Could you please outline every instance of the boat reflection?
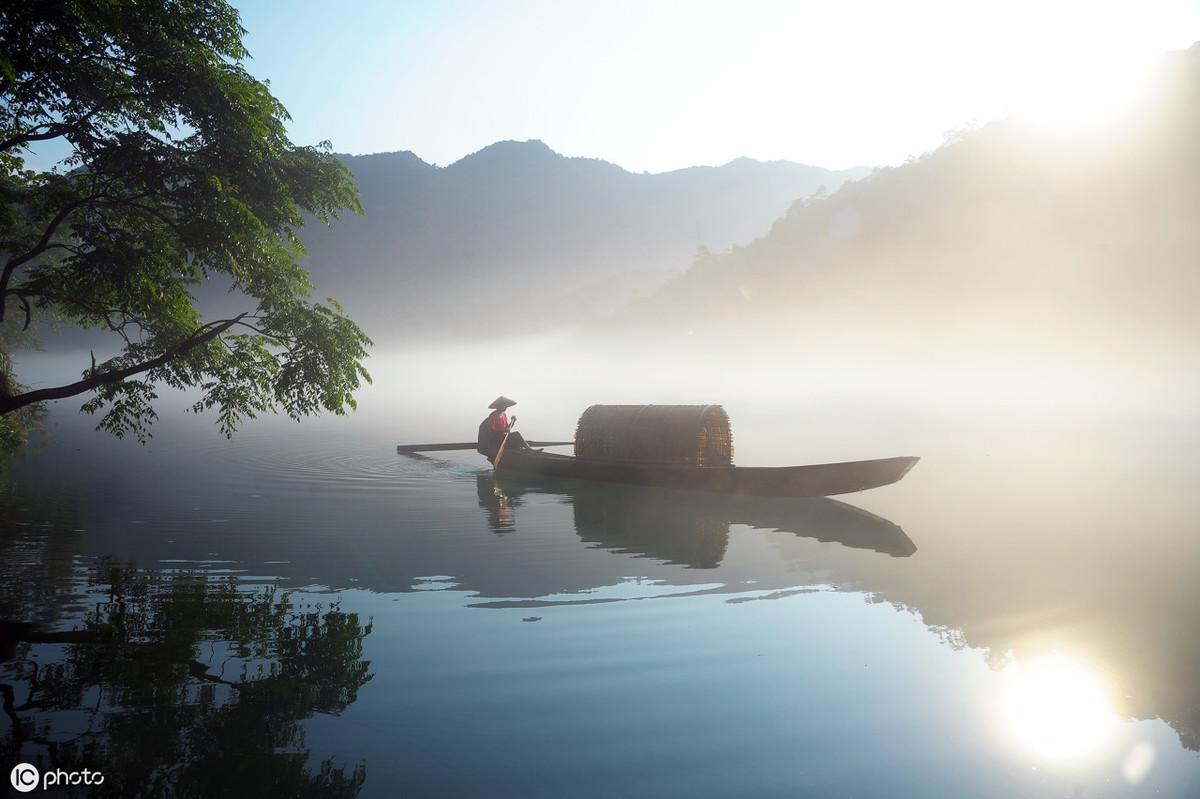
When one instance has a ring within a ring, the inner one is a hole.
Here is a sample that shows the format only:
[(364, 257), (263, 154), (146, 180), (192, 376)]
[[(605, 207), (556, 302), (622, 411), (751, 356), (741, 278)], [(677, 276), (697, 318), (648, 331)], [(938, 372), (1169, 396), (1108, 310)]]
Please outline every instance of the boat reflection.
[(826, 498), (778, 498), (740, 497), (560, 479), (507, 475), (480, 474), (477, 478), (478, 501), (487, 514), (489, 528), (500, 534), (515, 530), (517, 510), (528, 494), (561, 495), (573, 508), (574, 526), (581, 540), (620, 553), (640, 555), (672, 564), (701, 569), (720, 567), (728, 544), (731, 524), (782, 532), (857, 549), (866, 549), (899, 558), (911, 556), (918, 548), (898, 525), (852, 505)]

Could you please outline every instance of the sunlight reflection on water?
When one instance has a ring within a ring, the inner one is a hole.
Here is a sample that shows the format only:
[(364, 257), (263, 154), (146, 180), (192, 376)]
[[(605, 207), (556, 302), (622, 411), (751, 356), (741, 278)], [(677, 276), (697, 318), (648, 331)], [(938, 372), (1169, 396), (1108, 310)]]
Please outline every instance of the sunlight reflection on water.
[(1077, 762), (1095, 754), (1114, 731), (1117, 723), (1110, 695), (1110, 688), (1094, 667), (1076, 656), (1058, 652), (1025, 658), (1013, 658), (1003, 672), (1004, 682), (1003, 712), (1009, 732), (1018, 743), (1039, 759), (1063, 762)]

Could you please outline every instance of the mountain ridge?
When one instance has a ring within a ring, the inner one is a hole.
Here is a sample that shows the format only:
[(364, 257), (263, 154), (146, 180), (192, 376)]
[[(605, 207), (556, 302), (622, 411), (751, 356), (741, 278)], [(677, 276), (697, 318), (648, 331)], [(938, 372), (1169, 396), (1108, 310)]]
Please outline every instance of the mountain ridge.
[[(698, 249), (721, 250), (760, 236), (798, 198), (867, 174), (867, 168), (837, 171), (784, 161), (764, 162), (743, 158), (718, 167), (700, 166), (660, 173), (635, 173), (601, 159), (562, 156), (540, 140), (507, 140), (491, 144), (446, 166), (430, 165), (410, 151), (338, 156), (355, 175), (365, 211), (364, 217), (344, 216), (332, 227), (314, 224), (300, 231), (317, 296), (333, 296), (376, 341), (398, 340), (419, 329), (423, 336), (469, 336), (496, 329), (530, 330), (603, 315), (688, 269)], [(516, 315), (504, 309), (518, 302), (531, 310)], [(503, 289), (491, 284), (498, 274), (506, 277)]]
[(412, 150), (393, 150), (368, 153), (350, 153), (334, 152), (335, 156), (344, 162), (359, 159), (372, 159), (394, 157), (402, 157), (418, 166), (438, 170), (451, 168), (480, 156), (502, 151), (519, 152), (528, 146), (530, 152), (543, 152), (552, 157), (575, 162), (590, 162), (604, 165), (631, 175), (660, 176), (699, 170), (716, 170), (744, 165), (769, 166), (777, 165), (824, 170), (833, 173), (852, 173), (862, 175), (868, 174), (874, 167), (861, 165), (837, 170), (812, 164), (784, 159), (760, 159), (747, 156), (739, 156), (720, 164), (697, 164), (656, 172), (632, 170), (599, 157), (583, 156), (568, 156), (557, 152), (541, 139), (505, 139), (494, 142), (444, 165), (424, 160)]

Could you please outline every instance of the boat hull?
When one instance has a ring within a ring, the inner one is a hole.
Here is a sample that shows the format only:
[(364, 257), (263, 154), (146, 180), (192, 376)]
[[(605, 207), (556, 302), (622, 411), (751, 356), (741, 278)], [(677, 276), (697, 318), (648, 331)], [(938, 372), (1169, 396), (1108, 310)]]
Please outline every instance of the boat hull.
[(503, 454), (498, 471), (524, 473), (605, 482), (751, 496), (817, 497), (853, 493), (894, 483), (901, 479), (919, 459), (915, 457), (900, 457), (850, 462), (786, 467), (696, 467), (582, 460), (569, 456), (526, 450), (514, 450)]

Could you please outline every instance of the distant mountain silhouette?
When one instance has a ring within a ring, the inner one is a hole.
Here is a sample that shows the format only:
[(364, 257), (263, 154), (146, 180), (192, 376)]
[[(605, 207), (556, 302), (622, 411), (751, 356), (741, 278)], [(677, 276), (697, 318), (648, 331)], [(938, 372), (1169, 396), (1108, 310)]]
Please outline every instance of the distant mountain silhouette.
[(423, 336), (463, 335), (498, 329), (525, 329), (609, 312), (641, 293), (650, 292), (688, 268), (700, 247), (724, 249), (762, 234), (795, 199), (869, 173), (865, 168), (835, 171), (783, 161), (762, 162), (742, 158), (719, 167), (696, 167), (658, 174), (634, 174), (604, 160), (563, 157), (539, 141), (500, 141), (443, 168), (428, 164), (409, 151), (342, 157), (355, 175), (367, 215), (344, 217), (331, 227), (311, 225), (302, 231), (317, 297), (332, 296), (380, 343), (419, 329)]
[(663, 330), (723, 329), (738, 340), (746, 323), (771, 327), (774, 337), (753, 333), (755, 346), (812, 350), (856, 340), (866, 348), (893, 342), (897, 336), (918, 336), (921, 347), (953, 345), (967, 339), (1003, 347), (1052, 345), (1068, 352), (1137, 342), (1143, 350), (1195, 341), (1200, 242), (1200, 45), (1165, 58), (1143, 101), (1118, 120), (1072, 131), (1052, 130), (1030, 122), (1000, 121), (960, 135), (923, 157), (848, 184), (827, 196), (798, 201), (767, 235), (732, 252), (699, 258), (689, 273), (633, 307), (630, 318)]

